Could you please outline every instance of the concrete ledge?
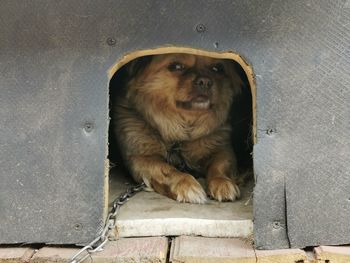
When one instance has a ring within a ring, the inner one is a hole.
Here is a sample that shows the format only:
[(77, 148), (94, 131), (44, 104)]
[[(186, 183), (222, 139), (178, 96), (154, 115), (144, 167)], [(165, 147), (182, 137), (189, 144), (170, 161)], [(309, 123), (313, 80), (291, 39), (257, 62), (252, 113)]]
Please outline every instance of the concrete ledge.
[[(210, 200), (205, 204), (196, 204), (180, 203), (158, 194), (154, 192), (140, 192), (121, 207), (116, 224), (116, 231), (119, 237), (138, 237), (161, 236), (199, 236), (212, 237), (235, 238), (245, 238), (251, 236), (253, 232), (253, 209), (251, 199), (251, 194), (253, 190), (253, 183), (249, 183), (246, 187), (241, 189), (242, 193), (242, 198), (234, 202), (217, 202)], [(109, 197), (111, 202), (123, 192), (128, 184), (132, 183), (129, 177), (116, 167), (110, 171), (110, 190)]]

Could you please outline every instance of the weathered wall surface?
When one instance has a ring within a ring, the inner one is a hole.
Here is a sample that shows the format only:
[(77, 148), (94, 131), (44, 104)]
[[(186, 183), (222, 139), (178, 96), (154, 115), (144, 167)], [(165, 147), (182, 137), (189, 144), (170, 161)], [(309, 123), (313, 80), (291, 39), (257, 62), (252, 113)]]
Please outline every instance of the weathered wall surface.
[[(212, 0), (167, 1), (153, 0), (113, 1), (109, 0), (91, 1), (66, 1), (42, 0), (36, 1), (2, 0), (0, 6), (0, 148), (0, 243), (42, 242), (47, 243), (82, 243), (90, 241), (101, 229), (103, 222), (104, 192), (104, 167), (108, 129), (108, 69), (125, 54), (137, 50), (169, 45), (184, 46), (215, 51), (234, 51), (242, 55), (252, 66), (256, 75), (257, 97), (257, 143), (254, 149), (254, 162), (257, 181), (255, 193), (255, 244), (261, 248), (295, 247), (323, 243), (331, 244), (350, 243), (349, 179), (350, 167), (349, 119), (350, 87), (350, 2), (345, 0), (297, 1), (250, 0), (246, 1)], [(204, 24), (204, 32), (196, 31), (197, 24)]]

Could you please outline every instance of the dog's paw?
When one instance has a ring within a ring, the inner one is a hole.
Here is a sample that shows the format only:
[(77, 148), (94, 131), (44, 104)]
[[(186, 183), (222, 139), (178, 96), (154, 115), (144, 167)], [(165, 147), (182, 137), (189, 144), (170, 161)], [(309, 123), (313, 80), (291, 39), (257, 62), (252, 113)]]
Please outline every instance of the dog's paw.
[(218, 201), (233, 201), (238, 198), (240, 197), (240, 191), (239, 187), (228, 178), (224, 177), (214, 177), (216, 178), (211, 178), (208, 182), (208, 193), (210, 197)]
[(183, 176), (175, 185), (172, 190), (173, 193), (175, 197), (176, 201), (181, 202), (204, 204), (207, 201), (206, 194), (202, 187), (196, 179), (192, 176), (188, 174), (188, 175)]

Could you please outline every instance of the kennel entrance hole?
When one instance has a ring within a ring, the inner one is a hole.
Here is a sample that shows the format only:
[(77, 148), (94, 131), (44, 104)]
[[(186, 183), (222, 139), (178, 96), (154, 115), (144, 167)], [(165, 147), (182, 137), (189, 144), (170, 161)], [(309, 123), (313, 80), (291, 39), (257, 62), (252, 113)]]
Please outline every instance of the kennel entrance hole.
[[(222, 203), (211, 201), (204, 205), (183, 203), (179, 203), (154, 192), (143, 192), (139, 193), (132, 198), (125, 204), (121, 208), (116, 225), (117, 230), (119, 237), (152, 236), (168, 236), (191, 235), (213, 237), (250, 237), (253, 230), (253, 210), (251, 197), (254, 185), (253, 180), (242, 188), (242, 198), (234, 202), (224, 202)], [(253, 128), (252, 139), (255, 143), (255, 92), (252, 71), (239, 55), (232, 53), (219, 53), (183, 48), (176, 48), (175, 47), (141, 51), (135, 52), (126, 56), (114, 66), (110, 70), (109, 75), (111, 79), (123, 66), (134, 59), (144, 56), (169, 53), (187, 53), (196, 55), (227, 59), (231, 59), (241, 65), (251, 89), (249, 90), (251, 102)], [(112, 201), (134, 183), (121, 164), (119, 159), (109, 173), (109, 204), (111, 207)], [(113, 147), (113, 143), (110, 139), (110, 146)]]

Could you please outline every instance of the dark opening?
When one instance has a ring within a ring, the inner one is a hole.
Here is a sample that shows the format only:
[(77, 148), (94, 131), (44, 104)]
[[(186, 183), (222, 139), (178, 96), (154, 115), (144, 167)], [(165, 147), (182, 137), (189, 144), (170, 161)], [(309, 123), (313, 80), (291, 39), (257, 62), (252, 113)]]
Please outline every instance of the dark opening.
[[(246, 73), (238, 62), (232, 60), (237, 73), (243, 81), (243, 85), (242, 92), (234, 98), (230, 112), (230, 117), (232, 125), (232, 140), (233, 148), (236, 154), (239, 172), (245, 174), (243, 185), (244, 184), (253, 177), (253, 162), (252, 158), (253, 140), (253, 123), (252, 100), (252, 94), (250, 85)], [(123, 162), (113, 129), (114, 120), (113, 111), (113, 103), (118, 96), (123, 96), (125, 89), (123, 89), (127, 81), (127, 74), (126, 69), (132, 61), (131, 61), (119, 69), (113, 76), (110, 82), (110, 119), (111, 117), (109, 132), (109, 158), (112, 168), (116, 166), (117, 172), (128, 173), (127, 169)], [(140, 58), (146, 60), (150, 56), (145, 56)]]

